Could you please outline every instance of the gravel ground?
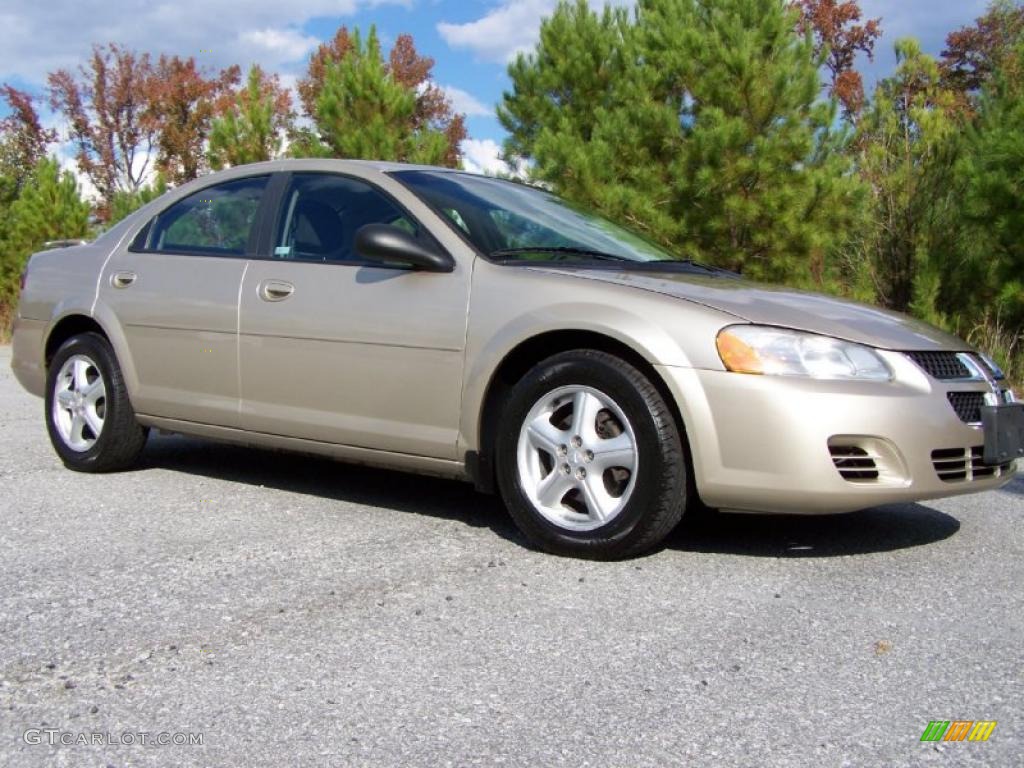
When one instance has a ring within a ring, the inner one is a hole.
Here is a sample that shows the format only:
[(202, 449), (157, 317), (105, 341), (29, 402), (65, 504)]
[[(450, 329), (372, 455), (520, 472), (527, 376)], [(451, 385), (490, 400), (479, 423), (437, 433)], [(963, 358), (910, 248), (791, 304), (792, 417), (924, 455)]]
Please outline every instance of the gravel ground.
[[(671, 766), (1013, 766), (1024, 756), (1022, 479), (997, 493), (825, 518), (723, 516), (699, 528), (677, 531), (664, 551), (632, 562), (608, 564), (564, 560), (527, 550), (497, 502), (460, 484), (167, 436), (153, 437), (138, 471), (103, 477), (63, 470), (46, 440), (40, 401), (22, 392), (10, 375), (7, 349), (0, 351), (0, 465), (5, 499), (0, 517), (0, 766)], [(999, 721), (987, 743), (922, 744), (918, 739), (930, 719)], [(201, 734), (202, 745), (156, 746), (125, 734)], [(57, 729), (65, 741), (100, 738), (104, 744), (47, 744), (49, 735), (28, 729)]]

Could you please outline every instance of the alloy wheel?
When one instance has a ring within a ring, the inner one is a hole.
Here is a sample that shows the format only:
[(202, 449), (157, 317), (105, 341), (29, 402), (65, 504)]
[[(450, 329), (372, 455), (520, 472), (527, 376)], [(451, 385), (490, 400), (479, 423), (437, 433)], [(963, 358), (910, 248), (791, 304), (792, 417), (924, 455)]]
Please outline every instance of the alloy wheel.
[(106, 386), (97, 364), (87, 355), (77, 354), (67, 358), (56, 377), (52, 409), (53, 422), (62, 441), (67, 447), (76, 452), (85, 452), (92, 448), (102, 433), (106, 412)]
[(634, 489), (638, 459), (637, 441), (632, 427), (621, 408), (607, 395), (592, 387), (575, 385), (558, 388), (542, 396), (528, 413), (521, 428), (517, 448), (518, 473), (521, 486), (536, 510), (550, 522), (564, 529), (576, 531), (589, 531), (608, 524), (622, 511)]

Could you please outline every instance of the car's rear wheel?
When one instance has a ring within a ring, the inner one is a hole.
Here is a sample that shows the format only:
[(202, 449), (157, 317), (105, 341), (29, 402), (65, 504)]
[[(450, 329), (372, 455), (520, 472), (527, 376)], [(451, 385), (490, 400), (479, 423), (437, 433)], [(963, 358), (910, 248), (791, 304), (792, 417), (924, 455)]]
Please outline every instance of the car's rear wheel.
[(104, 472), (125, 469), (134, 465), (145, 444), (148, 430), (137, 423), (115, 355), (107, 340), (95, 333), (84, 333), (68, 339), (57, 351), (49, 366), (47, 374), (46, 419), (49, 436), (57, 453), (68, 468), (86, 472)]
[(687, 475), (683, 441), (670, 410), (655, 386), (637, 368), (612, 355), (590, 349), (559, 354), (538, 364), (514, 387), (499, 427), (496, 461), (499, 488), (514, 520), (527, 537), (538, 546), (555, 553), (599, 559), (616, 559), (638, 555), (657, 546), (680, 521), (687, 502)]

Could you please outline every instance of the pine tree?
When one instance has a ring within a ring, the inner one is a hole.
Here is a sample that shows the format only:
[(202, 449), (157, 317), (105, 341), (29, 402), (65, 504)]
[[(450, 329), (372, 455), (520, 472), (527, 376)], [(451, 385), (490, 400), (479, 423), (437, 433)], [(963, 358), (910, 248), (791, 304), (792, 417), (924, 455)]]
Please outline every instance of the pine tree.
[(342, 58), (326, 62), (315, 103), (316, 134), (298, 142), (294, 154), (325, 155), (346, 158), (376, 159), (442, 165), (452, 163), (451, 138), (446, 127), (421, 119), (417, 90), (399, 81), (384, 59), (375, 29), (371, 28), (364, 43), (358, 31), (352, 33), (350, 46)]
[(823, 285), (829, 278), (829, 260), (850, 225), (848, 217), (861, 190), (842, 151), (845, 137), (835, 132), (836, 104), (818, 101), (820, 56), (815, 56), (812, 40), (795, 32), (797, 13), (783, 0), (640, 0), (633, 20), (625, 10), (608, 8), (598, 15), (582, 0), (563, 2), (543, 25), (537, 50), (509, 66), (514, 90), (506, 94), (498, 116), (511, 135), (505, 152), (531, 161), (534, 175), (573, 199), (588, 204), (675, 249), (682, 256), (700, 258), (756, 277)]
[[(1021, 77), (1024, 73), (1024, 44), (1020, 44), (1012, 55), (1008, 55), (994, 72), (979, 102), (977, 122), (969, 132), (964, 160), (959, 168), (965, 194), (962, 208), (968, 229), (965, 242), (969, 247), (967, 257), (961, 261), (983, 265), (981, 270), (988, 276), (992, 304), (986, 308), (1002, 322), (1019, 332), (1024, 328), (1024, 88)], [(978, 296), (982, 281), (975, 279), (971, 295)]]
[(44, 158), (38, 162), (34, 171), (9, 209), (8, 222), (3, 241), (0, 245), (0, 302), (9, 307), (16, 300), (19, 278), (29, 256), (42, 248), (45, 241), (86, 237), (89, 232), (90, 205), (81, 198), (77, 182), (69, 172), (61, 172), (57, 160)]
[(158, 173), (153, 182), (133, 192), (120, 191), (115, 194), (109, 209), (109, 218), (106, 223), (109, 227), (138, 209), (164, 194), (168, 188), (166, 177)]
[(254, 65), (249, 72), (246, 86), (236, 94), (232, 104), (213, 123), (209, 145), (209, 160), (214, 169), (274, 159), (280, 154), (283, 137), (290, 128), (294, 117), (289, 94), (281, 88), (277, 76), (267, 77), (259, 66)]
[(953, 171), (960, 148), (958, 137), (964, 127), (955, 94), (942, 86), (939, 64), (923, 52), (916, 40), (906, 39), (896, 43), (898, 67), (896, 73), (879, 84), (870, 108), (866, 111), (859, 124), (860, 171), (872, 189), (874, 230), (867, 245), (877, 288), (877, 299), (885, 306), (902, 311), (913, 309), (917, 315), (942, 323), (944, 313), (938, 310), (957, 305), (950, 295), (954, 278), (967, 275), (967, 265), (957, 266), (951, 257), (956, 251), (956, 226), (960, 196)]

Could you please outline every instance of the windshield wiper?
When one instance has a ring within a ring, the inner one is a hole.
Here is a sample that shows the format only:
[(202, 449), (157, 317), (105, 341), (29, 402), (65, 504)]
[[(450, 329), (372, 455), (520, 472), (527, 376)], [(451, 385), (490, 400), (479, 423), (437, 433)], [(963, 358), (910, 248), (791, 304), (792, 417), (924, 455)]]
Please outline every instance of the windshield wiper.
[(690, 259), (675, 259), (671, 260), (655, 260), (635, 263), (638, 269), (648, 271), (659, 271), (685, 269), (694, 269), (703, 271), (710, 274), (739, 277), (738, 274), (727, 269), (708, 265), (698, 261)]
[(655, 272), (660, 271), (699, 270), (710, 274), (735, 276), (735, 273), (725, 269), (708, 265), (691, 259), (658, 259), (647, 261), (636, 260), (623, 256), (600, 251), (576, 247), (544, 246), (536, 246), (497, 250), (490, 253), (490, 257), (500, 259), (532, 253), (577, 256), (582, 256), (590, 259), (628, 264), (630, 269)]
[(530, 253), (575, 255), (600, 260), (623, 262), (633, 262), (626, 257), (601, 251), (575, 247), (547, 246), (537, 246), (495, 250), (489, 254), (493, 258), (499, 258), (512, 257)]

